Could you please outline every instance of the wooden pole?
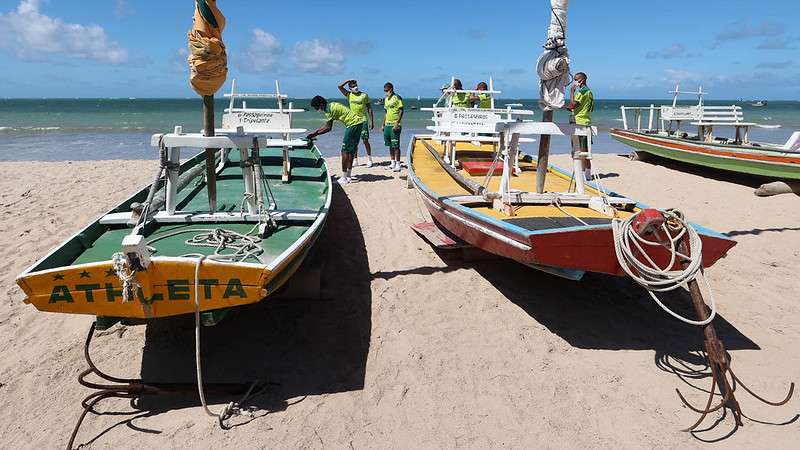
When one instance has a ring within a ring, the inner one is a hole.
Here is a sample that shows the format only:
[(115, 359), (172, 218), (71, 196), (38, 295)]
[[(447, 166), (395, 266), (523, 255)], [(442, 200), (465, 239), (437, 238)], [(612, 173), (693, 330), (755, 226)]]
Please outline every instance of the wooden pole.
[[(215, 154), (217, 149), (205, 149), (206, 161), (206, 175), (209, 209), (210, 214), (214, 214), (217, 208), (216, 195), (216, 179)], [(203, 118), (204, 136), (210, 137), (215, 135), (214, 106), (214, 99), (213, 95), (203, 96)]]
[[(540, 141), (538, 153), (537, 166), (536, 185), (537, 193), (544, 193), (544, 190), (548, 164), (550, 141), (551, 136), (548, 134), (540, 135)], [(544, 122), (553, 122), (553, 110), (544, 110), (542, 120)]]

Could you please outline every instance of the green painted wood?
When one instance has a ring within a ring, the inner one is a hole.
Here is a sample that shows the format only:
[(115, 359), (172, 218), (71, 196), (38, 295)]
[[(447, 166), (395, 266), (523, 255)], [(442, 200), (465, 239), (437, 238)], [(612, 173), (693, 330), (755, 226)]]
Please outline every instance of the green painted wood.
[[(740, 158), (728, 158), (687, 151), (681, 151), (639, 141), (612, 134), (615, 139), (638, 150), (658, 156), (686, 163), (728, 171), (768, 177), (778, 179), (793, 179), (800, 180), (800, 166), (795, 167), (783, 165), (772, 164)], [(661, 137), (649, 135), (647, 137), (653, 139), (661, 139)], [(719, 148), (724, 151), (731, 151), (731, 148)]]
[[(291, 150), (292, 178), (291, 183), (281, 183), (282, 149), (261, 149), (263, 168), (267, 182), (275, 197), (279, 209), (322, 211), (328, 192), (327, 180), (328, 175), (321, 155), (312, 149)], [(34, 271), (63, 266), (110, 260), (112, 254), (120, 250), (121, 239), (131, 230), (125, 226), (105, 226), (96, 221), (92, 223), (32, 269)], [(212, 248), (188, 246), (185, 241), (204, 230), (220, 227), (241, 233), (249, 233), (254, 224), (240, 223), (230, 223), (218, 224), (208, 223), (204, 224), (162, 224), (154, 225), (143, 231), (148, 241), (179, 231), (188, 231), (153, 243), (157, 256), (179, 256), (191, 253), (208, 254), (214, 253)], [(217, 203), (219, 211), (239, 211), (243, 197), (244, 185), (239, 164), (239, 153), (237, 149), (230, 152), (230, 161), (219, 175), (217, 182)], [(266, 264), (273, 260), (287, 249), (308, 230), (310, 223), (282, 224), (259, 243), (265, 252), (260, 257)], [(208, 202), (204, 183), (200, 177), (197, 183), (191, 184), (179, 193), (179, 209), (200, 213), (208, 211)], [(111, 211), (114, 212), (128, 212), (133, 202), (145, 201), (149, 187), (145, 187)], [(185, 162), (181, 168), (181, 173), (199, 163), (205, 155), (199, 154)], [(246, 262), (259, 262), (253, 258)]]

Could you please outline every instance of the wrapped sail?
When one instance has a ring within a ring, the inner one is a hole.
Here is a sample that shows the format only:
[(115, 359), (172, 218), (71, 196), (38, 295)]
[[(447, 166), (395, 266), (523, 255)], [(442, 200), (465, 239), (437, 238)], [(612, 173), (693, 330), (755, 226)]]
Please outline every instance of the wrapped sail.
[(563, 108), (565, 101), (565, 87), (570, 81), (569, 55), (566, 46), (567, 12), (568, 0), (551, 0), (551, 18), (549, 26), (547, 39), (544, 45), (544, 51), (540, 56), (537, 62), (537, 73), (539, 77), (539, 105), (542, 110), (551, 110)]
[(189, 62), (191, 70), (190, 82), (194, 90), (201, 96), (213, 95), (225, 82), (227, 74), (227, 60), (226, 49), (221, 37), (225, 24), (225, 18), (216, 6), (216, 0), (196, 0), (196, 6), (193, 21), (193, 26), (188, 35)]

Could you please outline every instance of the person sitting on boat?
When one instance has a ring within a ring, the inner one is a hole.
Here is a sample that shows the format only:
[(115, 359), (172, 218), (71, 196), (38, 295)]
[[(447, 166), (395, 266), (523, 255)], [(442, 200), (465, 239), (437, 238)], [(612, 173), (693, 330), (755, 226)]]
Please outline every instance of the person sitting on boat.
[[(491, 96), (487, 93), (482, 93), (478, 94), (470, 94), (470, 100), (471, 106), (477, 106), (483, 109), (489, 109), (491, 106)], [(488, 91), (488, 87), (487, 83), (483, 82), (479, 82), (476, 87), (476, 90), (481, 91)]]
[[(373, 163), (371, 156), (371, 146), (369, 140), (369, 131), (374, 128), (373, 112), (370, 99), (367, 93), (360, 91), (358, 84), (356, 80), (351, 79), (345, 81), (338, 86), (339, 90), (348, 100), (351, 111), (367, 120), (368, 118), (368, 127), (363, 125), (361, 136), (366, 152), (368, 161), (366, 167), (372, 167)], [(358, 166), (358, 150), (354, 157), (354, 165)]]
[[(471, 108), (471, 103), (469, 95), (470, 94), (455, 92), (448, 93), (452, 98), (451, 106), (455, 108)], [(458, 79), (454, 79), (451, 88), (457, 90), (463, 90), (462, 82)]]
[[(591, 126), (591, 116), (594, 109), (594, 103), (593, 94), (587, 84), (587, 76), (584, 72), (579, 72), (574, 75), (574, 81), (570, 91), (570, 104), (565, 108), (573, 113), (574, 120), (577, 125), (587, 126)], [(585, 158), (582, 158), (585, 179), (591, 180), (591, 161)], [(588, 143), (587, 136), (580, 136), (580, 151), (584, 152), (588, 151)]]
[(391, 163), (388, 169), (397, 172), (401, 172), (400, 153), (400, 136), (402, 128), (401, 123), (404, 113), (404, 106), (402, 97), (395, 93), (393, 83), (387, 82), (384, 86), (385, 97), (384, 106), (386, 112), (384, 118), (383, 128), (385, 145), (389, 147)]
[(341, 152), (342, 166), (342, 175), (337, 181), (343, 185), (351, 182), (351, 175), (353, 158), (357, 150), (358, 142), (361, 136), (362, 129), (365, 125), (366, 119), (356, 114), (343, 104), (335, 102), (329, 102), (324, 98), (318, 95), (312, 98), (310, 105), (315, 110), (325, 114), (326, 122), (318, 129), (306, 136), (309, 141), (317, 136), (328, 133), (332, 130), (334, 121), (340, 121), (345, 127)]

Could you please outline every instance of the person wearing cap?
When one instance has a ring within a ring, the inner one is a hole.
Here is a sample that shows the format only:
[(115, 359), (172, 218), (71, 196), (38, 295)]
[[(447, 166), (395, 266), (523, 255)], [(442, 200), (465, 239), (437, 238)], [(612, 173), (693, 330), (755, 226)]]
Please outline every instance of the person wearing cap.
[[(367, 93), (361, 91), (356, 80), (351, 79), (345, 81), (338, 86), (339, 90), (347, 99), (349, 103), (349, 107), (352, 112), (368, 120), (368, 128), (366, 125), (362, 126), (361, 139), (364, 145), (368, 159), (366, 167), (372, 167), (373, 163), (371, 155), (371, 146), (369, 140), (369, 133), (374, 127), (373, 112), (370, 99)], [(358, 152), (357, 149), (354, 158), (354, 165), (358, 166)]]
[(326, 122), (318, 129), (308, 135), (306, 139), (311, 140), (320, 135), (328, 133), (332, 130), (334, 121), (340, 121), (345, 127), (341, 152), (342, 168), (342, 174), (338, 180), (338, 184), (345, 185), (351, 181), (351, 175), (353, 160), (355, 154), (357, 150), (359, 138), (361, 137), (362, 129), (365, 124), (365, 118), (354, 113), (346, 106), (340, 103), (334, 102), (329, 102), (321, 96), (317, 95), (312, 99), (310, 104), (313, 109), (317, 111), (325, 114)]

